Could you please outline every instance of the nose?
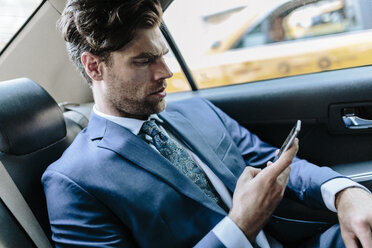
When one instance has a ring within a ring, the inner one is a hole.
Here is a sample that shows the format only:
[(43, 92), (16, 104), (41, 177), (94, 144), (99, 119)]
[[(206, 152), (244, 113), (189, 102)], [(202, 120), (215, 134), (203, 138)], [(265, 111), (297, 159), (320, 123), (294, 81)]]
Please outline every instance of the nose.
[(155, 80), (163, 80), (172, 77), (173, 75), (172, 71), (170, 70), (163, 57), (159, 58), (156, 64)]

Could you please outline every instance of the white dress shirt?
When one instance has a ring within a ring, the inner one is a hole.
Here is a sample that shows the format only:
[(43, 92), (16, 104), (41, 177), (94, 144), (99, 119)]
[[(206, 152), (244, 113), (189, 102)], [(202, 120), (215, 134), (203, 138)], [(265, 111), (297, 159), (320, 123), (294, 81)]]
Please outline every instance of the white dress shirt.
[[(252, 248), (252, 246), (240, 228), (227, 216), (215, 226), (212, 231), (227, 248)], [(202, 169), (228, 208), (231, 209), (232, 205), (232, 197), (226, 187), (223, 183), (204, 162), (201, 161), (199, 157), (192, 152), (185, 144), (169, 131), (165, 130), (163, 126), (159, 126), (163, 131), (172, 138), (177, 141), (180, 145), (184, 147), (194, 160), (197, 165)], [(337, 193), (346, 188), (351, 187), (361, 187), (368, 191), (365, 187), (347, 178), (336, 178), (324, 183), (321, 187), (321, 192), (323, 200), (328, 209), (334, 212), (337, 212), (335, 205), (335, 197)], [(142, 126), (145, 121), (131, 118), (119, 117), (105, 114), (101, 112), (94, 106), (93, 109), (94, 113), (128, 129), (134, 134), (138, 135)], [(262, 248), (279, 248), (283, 246), (274, 239), (261, 230), (256, 239), (256, 243)], [(160, 123), (164, 122), (155, 114), (149, 117), (149, 119), (155, 119)], [(152, 144), (151, 146), (156, 150), (156, 149)]]

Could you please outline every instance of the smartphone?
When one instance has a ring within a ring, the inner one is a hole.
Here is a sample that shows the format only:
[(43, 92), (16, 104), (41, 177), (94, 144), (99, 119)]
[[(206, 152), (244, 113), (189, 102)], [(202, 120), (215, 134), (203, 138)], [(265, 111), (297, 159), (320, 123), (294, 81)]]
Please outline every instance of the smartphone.
[(273, 161), (274, 162), (278, 160), (282, 153), (283, 153), (290, 148), (294, 141), (300, 131), (301, 127), (301, 120), (297, 120), (296, 124), (294, 126), (287, 137), (279, 151), (279, 152), (275, 157)]

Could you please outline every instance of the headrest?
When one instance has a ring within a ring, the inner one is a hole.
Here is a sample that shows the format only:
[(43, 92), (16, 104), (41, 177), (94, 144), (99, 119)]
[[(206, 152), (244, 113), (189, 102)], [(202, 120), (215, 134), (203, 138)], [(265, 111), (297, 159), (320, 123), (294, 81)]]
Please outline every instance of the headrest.
[(0, 82), (0, 152), (16, 155), (24, 155), (38, 150), (48, 146), (60, 140), (66, 136), (66, 128), (62, 112), (57, 104), (51, 96), (40, 86), (29, 79), (23, 78), (13, 80)]

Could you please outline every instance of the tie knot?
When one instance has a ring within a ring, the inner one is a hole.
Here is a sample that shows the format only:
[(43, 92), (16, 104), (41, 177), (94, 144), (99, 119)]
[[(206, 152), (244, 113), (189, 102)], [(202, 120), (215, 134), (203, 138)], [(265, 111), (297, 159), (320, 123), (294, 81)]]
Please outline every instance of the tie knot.
[(146, 134), (152, 137), (153, 137), (161, 132), (160, 128), (159, 127), (155, 122), (155, 120), (147, 120), (149, 121), (145, 121), (142, 126), (141, 131)]

